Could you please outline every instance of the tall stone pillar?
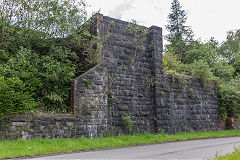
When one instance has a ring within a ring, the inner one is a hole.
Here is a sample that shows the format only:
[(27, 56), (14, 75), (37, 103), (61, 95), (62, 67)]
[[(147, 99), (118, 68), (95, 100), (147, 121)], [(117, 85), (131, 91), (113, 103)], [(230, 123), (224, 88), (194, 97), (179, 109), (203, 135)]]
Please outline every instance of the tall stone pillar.
[(153, 65), (153, 70), (155, 81), (154, 93), (155, 95), (155, 110), (156, 108), (155, 115), (155, 120), (156, 132), (158, 132), (159, 128), (159, 124), (160, 118), (158, 113), (161, 112), (161, 91), (163, 71), (162, 55), (163, 51), (163, 45), (162, 32), (162, 28), (155, 26), (153, 26), (149, 28), (150, 43), (151, 49), (152, 47)]

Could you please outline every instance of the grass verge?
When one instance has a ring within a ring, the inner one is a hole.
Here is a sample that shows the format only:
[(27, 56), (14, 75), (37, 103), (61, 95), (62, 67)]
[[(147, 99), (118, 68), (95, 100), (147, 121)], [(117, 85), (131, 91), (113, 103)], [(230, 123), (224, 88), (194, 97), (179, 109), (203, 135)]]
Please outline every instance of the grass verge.
[(29, 156), (47, 154), (65, 152), (81, 151), (97, 149), (106, 148), (118, 147), (136, 145), (157, 143), (178, 141), (185, 140), (198, 139), (211, 138), (233, 136), (240, 136), (240, 131), (236, 130), (226, 130), (228, 131), (207, 132), (179, 133), (174, 135), (162, 134), (143, 134), (125, 135), (113, 137), (89, 138), (85, 138), (71, 139), (67, 138), (63, 139), (42, 139), (38, 138), (29, 140), (21, 140), (23, 139), (15, 140), (6, 140), (0, 141), (0, 159), (7, 158), (11, 158), (25, 156)]

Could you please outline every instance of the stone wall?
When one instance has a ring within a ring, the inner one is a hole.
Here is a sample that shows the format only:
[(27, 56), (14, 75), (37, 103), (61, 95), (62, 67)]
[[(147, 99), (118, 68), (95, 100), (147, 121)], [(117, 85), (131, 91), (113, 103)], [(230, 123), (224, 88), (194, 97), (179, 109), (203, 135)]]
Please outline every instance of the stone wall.
[(215, 131), (220, 130), (221, 126), (219, 112), (218, 108), (217, 90), (215, 82), (203, 82), (199, 79), (194, 77), (178, 75), (163, 74), (163, 78), (161, 82), (161, 88), (158, 89), (158, 94), (157, 96), (161, 97), (160, 104), (158, 108), (157, 107), (158, 125), (159, 129), (169, 133), (185, 132), (196, 131)]
[(75, 125), (76, 127), (76, 122), (77, 122), (74, 116), (75, 115), (67, 114), (39, 114), (35, 115), (27, 114), (23, 114), (25, 115), (10, 116), (6, 119), (2, 120), (0, 120), (0, 139), (14, 139), (21, 138), (26, 139), (39, 137), (44, 138), (72, 138), (79, 137), (83, 135), (83, 130), (76, 130)]
[(206, 88), (200, 80), (196, 78), (187, 76), (171, 75), (163, 73), (162, 62), (162, 54), (163, 50), (162, 41), (162, 29), (155, 26), (148, 28), (97, 14), (94, 19), (96, 27), (94, 32), (105, 42), (102, 49), (102, 63), (96, 66), (78, 77), (73, 81), (72, 98), (73, 115), (66, 115), (67, 117), (55, 115), (48, 115), (42, 116), (32, 115), (30, 119), (23, 116), (17, 117), (10, 117), (6, 120), (0, 121), (1, 138), (23, 138), (42, 137), (47, 138), (70, 137), (95, 137), (104, 136), (110, 133), (114, 135), (128, 133), (123, 124), (122, 116), (130, 116), (134, 122), (133, 132), (148, 132), (155, 133), (162, 131), (169, 133), (209, 130), (214, 131), (221, 129), (218, 108), (218, 100), (216, 94), (216, 84), (212, 83), (211, 87)]
[(75, 101), (74, 108), (75, 108), (74, 113), (77, 119), (76, 124), (76, 129), (85, 132), (82, 134), (86, 137), (91, 137), (104, 136), (107, 129), (108, 111), (107, 103), (108, 99), (108, 80), (107, 69), (104, 64), (100, 64), (90, 70), (82, 75), (78, 77), (74, 80), (74, 103)]
[[(109, 129), (116, 134), (124, 133), (124, 128), (122, 125), (122, 115), (129, 115), (135, 123), (133, 131), (138, 132), (154, 132), (155, 126), (154, 118), (156, 113), (154, 103), (154, 67), (152, 64), (154, 60), (150, 44), (152, 43), (152, 38), (149, 34), (149, 29), (141, 26), (137, 26), (126, 22), (114, 19), (108, 17), (104, 17), (105, 33), (110, 35), (103, 49), (103, 53), (107, 59), (108, 67), (108, 92), (113, 96), (108, 100), (109, 118)], [(159, 27), (158, 33), (162, 31)]]
[[(155, 26), (148, 28), (108, 17), (98, 15), (98, 33), (101, 37), (108, 36), (102, 50), (102, 54), (104, 58), (104, 84), (102, 84), (106, 90), (95, 96), (102, 97), (103, 93), (107, 98), (103, 106), (102, 114), (105, 119), (101, 119), (99, 125), (106, 129), (105, 131), (110, 132), (116, 135), (119, 134), (127, 133), (123, 125), (122, 115), (129, 115), (134, 122), (133, 132), (148, 132), (155, 133), (161, 131), (169, 133), (173, 133), (189, 131), (199, 131), (208, 130), (215, 131), (221, 129), (218, 107), (217, 91), (216, 84), (213, 82), (206, 87), (200, 79), (192, 77), (176, 75), (174, 76), (163, 73), (162, 62), (162, 54), (163, 50), (162, 41), (162, 29)], [(89, 97), (96, 91), (91, 90), (90, 94), (86, 93), (76, 97), (80, 103), (83, 96)], [(94, 122), (94, 117), (86, 115), (85, 119), (90, 118), (90, 122)], [(96, 130), (95, 135), (104, 135)], [(78, 103), (77, 108), (81, 108), (82, 104)], [(98, 106), (96, 102), (93, 106)], [(84, 117), (84, 113), (80, 114)]]

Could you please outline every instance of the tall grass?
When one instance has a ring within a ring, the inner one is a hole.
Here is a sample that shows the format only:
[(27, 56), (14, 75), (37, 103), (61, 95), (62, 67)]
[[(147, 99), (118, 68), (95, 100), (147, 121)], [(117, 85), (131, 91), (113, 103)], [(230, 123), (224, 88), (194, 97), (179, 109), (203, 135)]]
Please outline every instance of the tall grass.
[(27, 140), (21, 140), (23, 139), (15, 140), (8, 140), (0, 141), (0, 159), (7, 158), (11, 158), (25, 156), (40, 155), (45, 154), (65, 152), (81, 151), (88, 150), (104, 148), (108, 148), (125, 146), (146, 144), (168, 142), (186, 140), (208, 138), (212, 138), (230, 136), (240, 136), (240, 131), (236, 130), (227, 130), (229, 131), (208, 132), (186, 133), (179, 133), (174, 135), (162, 134), (144, 134), (124, 135), (112, 137), (91, 138), (85, 138), (71, 139), (67, 138), (63, 139), (43, 139), (39, 138)]

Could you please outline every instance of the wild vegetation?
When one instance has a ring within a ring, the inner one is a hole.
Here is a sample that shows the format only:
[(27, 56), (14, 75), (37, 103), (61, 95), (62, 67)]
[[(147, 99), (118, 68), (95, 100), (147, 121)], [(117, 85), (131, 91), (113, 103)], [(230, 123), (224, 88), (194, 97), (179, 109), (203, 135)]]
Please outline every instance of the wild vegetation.
[(169, 23), (166, 27), (169, 33), (166, 37), (169, 42), (166, 46), (165, 54), (163, 56), (163, 63), (164, 71), (173, 74), (179, 74), (190, 75), (198, 77), (202, 79), (205, 83), (213, 80), (217, 82), (218, 86), (218, 94), (220, 110), (221, 115), (223, 119), (229, 119), (233, 117), (238, 120), (240, 113), (240, 52), (240, 30), (232, 31), (228, 32), (226, 41), (220, 44), (213, 38), (206, 42), (202, 42), (201, 40), (195, 40), (192, 31), (190, 27), (185, 25), (187, 18), (185, 11), (182, 9), (180, 4), (178, 0), (173, 0), (171, 9), (171, 13), (169, 15)]
[[(86, 22), (86, 12), (85, 8), (86, 4), (83, 0), (78, 1), (56, 0), (33, 0), (29, 1), (23, 0), (1, 0), (0, 3), (0, 116), (6, 114), (18, 114), (37, 111), (54, 113), (55, 112), (71, 112), (69, 95), (70, 97), (71, 84), (74, 77), (85, 71), (97, 63), (97, 48), (96, 50), (97, 37), (89, 33), (90, 27), (90, 22)], [(85, 22), (85, 26), (80, 26)]]

